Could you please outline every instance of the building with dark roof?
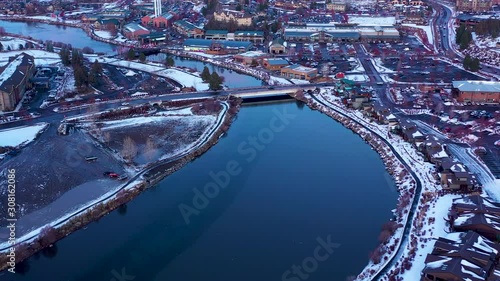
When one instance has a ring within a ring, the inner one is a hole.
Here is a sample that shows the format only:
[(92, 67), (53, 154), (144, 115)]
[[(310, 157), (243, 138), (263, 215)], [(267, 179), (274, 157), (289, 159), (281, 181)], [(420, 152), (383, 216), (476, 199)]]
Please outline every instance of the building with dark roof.
[(253, 45), (251, 42), (241, 41), (216, 40), (199, 39), (185, 39), (183, 45), (184, 51), (199, 51), (204, 52), (209, 51), (218, 52), (219, 54), (228, 53), (240, 53), (248, 51)]
[(173, 23), (173, 27), (180, 33), (190, 38), (202, 38), (204, 33), (203, 29), (200, 28), (192, 23), (185, 20), (180, 20)]
[(470, 231), (463, 233), (451, 233), (444, 237), (438, 238), (431, 253), (426, 257), (425, 266), (421, 274), (421, 281), (460, 280), (483, 281), (500, 280), (500, 271), (498, 266), (500, 247), (499, 245), (474, 232)]
[(16, 106), (22, 98), (26, 90), (31, 87), (31, 83), (30, 79), (34, 76), (35, 68), (34, 57), (23, 52), (15, 57), (6, 65), (0, 68), (0, 111), (10, 111), (14, 110)]
[(263, 59), (262, 63), (263, 67), (269, 70), (274, 71), (280, 70), (282, 68), (289, 65), (289, 63), (287, 60), (280, 58), (266, 58), (268, 59)]
[(204, 35), (205, 39), (214, 40), (226, 40), (228, 36), (228, 31), (226, 30), (206, 30)]

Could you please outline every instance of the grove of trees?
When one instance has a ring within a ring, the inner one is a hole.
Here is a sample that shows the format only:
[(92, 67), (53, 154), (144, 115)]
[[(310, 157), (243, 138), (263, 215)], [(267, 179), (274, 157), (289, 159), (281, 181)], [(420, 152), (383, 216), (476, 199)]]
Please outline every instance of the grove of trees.
[(466, 70), (469, 70), (475, 72), (479, 71), (480, 67), (480, 61), (478, 58), (474, 58), (467, 54), (463, 61), (463, 65)]
[(200, 76), (205, 83), (209, 83), (209, 89), (215, 91), (221, 90), (223, 88), (222, 85), (224, 81), (224, 77), (223, 76), (219, 76), (217, 72), (215, 71), (211, 74), (207, 66), (205, 66)]

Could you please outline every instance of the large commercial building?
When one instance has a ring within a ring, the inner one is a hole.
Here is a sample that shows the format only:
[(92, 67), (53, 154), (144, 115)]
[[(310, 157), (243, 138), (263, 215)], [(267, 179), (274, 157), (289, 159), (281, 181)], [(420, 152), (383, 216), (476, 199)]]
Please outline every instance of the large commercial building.
[(491, 10), (493, 4), (493, 0), (456, 0), (456, 6), (459, 11), (478, 12), (485, 12)]
[(353, 23), (346, 24), (342, 23), (316, 24), (307, 24), (299, 26), (288, 27), (284, 29), (283, 36), (285, 40), (292, 42), (343, 42), (366, 41), (398, 41), (400, 37), (399, 31), (393, 27), (395, 22), (390, 19), (380, 20), (376, 20), (372, 23), (363, 20), (363, 18), (359, 18)]
[(281, 76), (292, 79), (311, 80), (317, 77), (318, 75), (318, 70), (315, 68), (306, 67), (301, 65), (295, 64), (296, 65), (292, 65), (281, 68)]
[(25, 53), (21, 53), (15, 57), (6, 65), (0, 68), (0, 111), (13, 111), (19, 102), (27, 89), (31, 87), (31, 83), (30, 79), (34, 76), (35, 68), (34, 57)]
[(471, 102), (488, 103), (492, 103), (496, 104), (500, 103), (500, 82), (494, 81), (453, 81), (453, 87), (452, 91), (458, 102)]

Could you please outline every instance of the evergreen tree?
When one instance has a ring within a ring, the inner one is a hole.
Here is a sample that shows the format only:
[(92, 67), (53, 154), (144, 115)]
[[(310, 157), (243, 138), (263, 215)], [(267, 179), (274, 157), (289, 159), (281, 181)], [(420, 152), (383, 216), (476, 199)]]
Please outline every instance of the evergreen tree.
[(74, 65), (73, 67), (74, 71), (75, 85), (77, 87), (81, 87), (87, 84), (88, 82), (88, 78), (87, 73), (81, 65)]
[(135, 51), (133, 49), (129, 49), (127, 53), (127, 59), (130, 60), (134, 60), (135, 58)]
[(73, 67), (77, 65), (82, 65), (83, 61), (83, 54), (78, 49), (74, 48), (72, 49), (71, 58), (71, 64)]
[(171, 56), (167, 56), (166, 60), (165, 61), (165, 66), (169, 67), (173, 67), (175, 65), (175, 61), (174, 60)]
[(7, 47), (7, 51), (11, 51), (11, 48), (9, 44)]
[(209, 89), (214, 91), (218, 91), (222, 89), (223, 87), (222, 88), (223, 79), (214, 71), (211, 75), (209, 81)]
[(23, 44), (19, 44), (18, 48), (19, 50), (23, 50), (24, 49), (24, 45)]
[(204, 82), (208, 82), (210, 80), (211, 76), (210, 71), (207, 66), (205, 66), (200, 76)]
[(455, 42), (457, 45), (460, 44), (461, 40), (460, 40), (465, 30), (465, 24), (464, 26), (463, 24), (459, 26), (456, 30), (456, 42)]
[(146, 60), (146, 57), (144, 53), (140, 53), (139, 58), (140, 61), (143, 62)]
[(1, 42), (0, 43), (0, 51), (3, 51), (3, 46)]
[(47, 42), (46, 40), (46, 50), (49, 52), (54, 52), (53, 44), (52, 41), (48, 40)]
[(96, 60), (95, 60), (92, 66), (91, 72), (92, 71), (97, 74), (101, 74), (103, 72), (102, 65)]
[(63, 47), (60, 51), (59, 54), (61, 58), (62, 63), (66, 66), (70, 65), (71, 61), (70, 62), (69, 51), (67, 48)]
[(470, 63), (470, 70), (474, 72), (476, 72), (480, 70), (480, 60), (477, 58), (472, 58), (472, 59)]

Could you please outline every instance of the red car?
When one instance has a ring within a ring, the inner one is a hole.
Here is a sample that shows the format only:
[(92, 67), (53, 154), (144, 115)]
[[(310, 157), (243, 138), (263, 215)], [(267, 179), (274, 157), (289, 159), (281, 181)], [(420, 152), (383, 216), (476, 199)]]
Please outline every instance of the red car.
[(118, 174), (114, 173), (110, 173), (108, 176), (111, 178), (117, 178), (120, 176)]

